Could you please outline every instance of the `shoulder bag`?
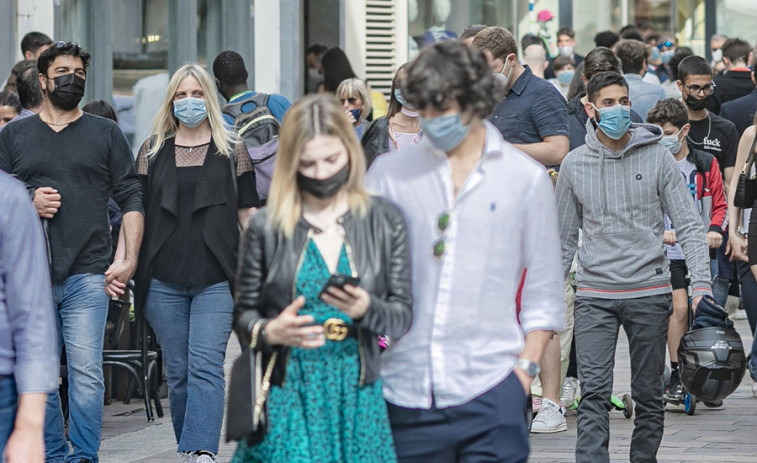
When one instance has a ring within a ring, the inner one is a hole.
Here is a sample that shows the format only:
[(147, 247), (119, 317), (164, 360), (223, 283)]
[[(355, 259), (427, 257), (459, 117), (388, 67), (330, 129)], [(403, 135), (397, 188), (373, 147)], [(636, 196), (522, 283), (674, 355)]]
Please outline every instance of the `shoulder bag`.
[(755, 147), (757, 143), (757, 134), (752, 144), (743, 169), (740, 173), (734, 196), (734, 206), (741, 208), (751, 208), (757, 198), (757, 177), (751, 175), (751, 170), (755, 160)]
[(260, 350), (256, 351), (260, 334), (261, 328), (265, 320), (258, 320), (253, 327), (250, 346), (246, 347), (232, 365), (227, 406), (226, 421), (226, 442), (246, 440), (247, 444), (251, 446), (261, 442), (269, 430), (268, 410), (266, 401), (270, 386), (271, 377), (278, 353), (272, 353), (267, 365), (263, 365), (263, 355)]

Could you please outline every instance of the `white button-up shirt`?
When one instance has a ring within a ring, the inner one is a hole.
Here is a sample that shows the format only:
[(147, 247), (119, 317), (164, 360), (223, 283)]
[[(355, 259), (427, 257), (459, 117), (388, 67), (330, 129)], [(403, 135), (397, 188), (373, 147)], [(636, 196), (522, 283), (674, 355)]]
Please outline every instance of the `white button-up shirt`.
[[(551, 181), (542, 166), (504, 141), (496, 127), (485, 121), (487, 134), (483, 157), (455, 199), (449, 159), (424, 139), (417, 145), (377, 157), (366, 178), (368, 189), (393, 201), (403, 210), (407, 221), (412, 250), (414, 317), (412, 329), (382, 355), (383, 396), (391, 403), (408, 408), (448, 407), (466, 403), (501, 382), (512, 370), (524, 345), (524, 332), (535, 330), (562, 330), (565, 322), (564, 293), (556, 209)], [(528, 269), (522, 294), (520, 315), (516, 313), (516, 293), (525, 269)], [(447, 248), (439, 259), (432, 254), (433, 245), (443, 236)], [(438, 218), (445, 212), (450, 214), (449, 224), (444, 234), (438, 229)]]

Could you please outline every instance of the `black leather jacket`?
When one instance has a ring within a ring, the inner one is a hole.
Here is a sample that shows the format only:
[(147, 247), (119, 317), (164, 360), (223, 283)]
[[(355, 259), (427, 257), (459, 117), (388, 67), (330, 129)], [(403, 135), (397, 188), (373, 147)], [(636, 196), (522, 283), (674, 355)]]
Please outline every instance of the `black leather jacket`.
[(367, 128), (361, 140), (361, 144), (363, 147), (366, 158), (366, 166), (369, 167), (378, 156), (388, 151), (389, 133), (388, 118), (386, 116), (373, 120)]
[[(348, 213), (340, 219), (346, 233), (345, 244), (351, 247), (353, 261), (360, 279), (360, 284), (371, 296), (370, 305), (363, 319), (356, 321), (361, 358), (360, 385), (374, 383), (379, 377), (379, 348), (376, 335), (384, 334), (396, 340), (408, 331), (412, 322), (412, 304), (410, 255), (406, 223), (399, 209), (382, 198), (372, 197), (366, 217), (358, 218)], [(257, 320), (274, 318), (294, 300), (296, 276), (309, 239), (314, 231), (303, 218), (297, 223), (292, 238), (286, 238), (280, 230), (273, 229), (267, 222), (267, 209), (263, 208), (253, 217), (242, 238), (237, 269), (234, 318), (234, 327), (243, 345), (249, 343), (252, 328)], [(267, 358), (274, 350), (280, 353), (273, 372), (272, 383), (280, 386), (284, 380), (286, 368), (289, 346), (268, 346), (264, 344), (259, 347)]]

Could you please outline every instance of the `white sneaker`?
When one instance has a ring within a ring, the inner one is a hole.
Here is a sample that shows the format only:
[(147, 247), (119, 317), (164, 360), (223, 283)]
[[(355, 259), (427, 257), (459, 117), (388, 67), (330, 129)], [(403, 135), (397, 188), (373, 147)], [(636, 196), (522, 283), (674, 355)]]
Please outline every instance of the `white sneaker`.
[(757, 382), (753, 381), (751, 388), (752, 393), (753, 397), (757, 398)]
[(745, 320), (747, 319), (747, 315), (745, 310), (741, 309), (739, 309), (732, 313), (729, 318), (732, 320)]
[(567, 423), (565, 418), (557, 404), (547, 399), (542, 399), (541, 407), (533, 421), (531, 429), (531, 432), (536, 433), (553, 433), (567, 430)]
[(201, 454), (203, 455), (197, 455), (193, 463), (219, 463), (215, 456), (206, 454)]
[(178, 459), (179, 463), (194, 463), (195, 461), (195, 455), (190, 452), (178, 452)]
[(567, 377), (564, 379), (561, 400), (564, 405), (568, 408), (571, 408), (572, 404), (575, 402), (577, 393), (578, 393), (579, 383), (578, 379), (573, 377)]

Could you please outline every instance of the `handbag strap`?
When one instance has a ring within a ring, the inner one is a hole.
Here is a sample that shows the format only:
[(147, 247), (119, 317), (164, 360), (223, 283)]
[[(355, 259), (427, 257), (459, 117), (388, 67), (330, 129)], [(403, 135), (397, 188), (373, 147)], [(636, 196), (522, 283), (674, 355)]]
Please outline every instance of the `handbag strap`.
[(265, 374), (260, 385), (260, 393), (256, 395), (254, 410), (254, 422), (258, 422), (258, 421), (262, 415), (263, 407), (267, 398), (270, 387), (272, 373), (274, 368), (278, 353), (273, 353), (267, 365)]
[(757, 133), (753, 140), (748, 156), (743, 169), (742, 168), (742, 173), (746, 175), (751, 171), (751, 168), (755, 160), (755, 146), (757, 146)]

